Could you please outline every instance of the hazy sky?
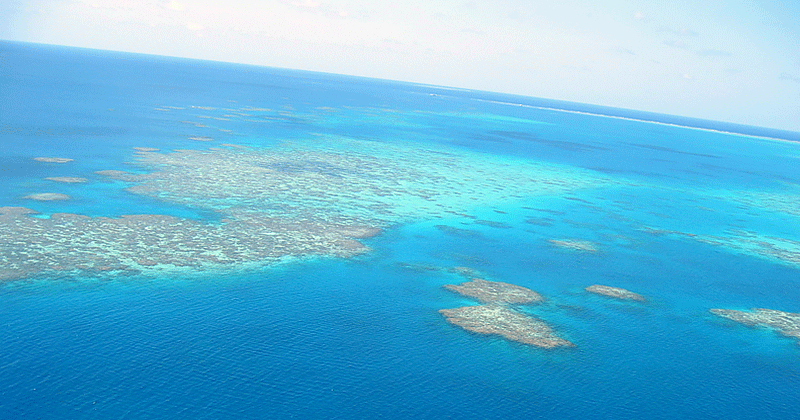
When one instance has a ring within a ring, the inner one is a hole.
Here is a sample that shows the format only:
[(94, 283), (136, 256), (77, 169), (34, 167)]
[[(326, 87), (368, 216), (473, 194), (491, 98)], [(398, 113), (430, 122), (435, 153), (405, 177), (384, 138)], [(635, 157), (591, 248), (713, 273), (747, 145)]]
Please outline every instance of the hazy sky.
[(486, 1), (228, 0), (3, 0), (0, 6), (0, 39), (36, 42), (236, 62), (346, 74), (495, 91), (681, 115), (800, 131), (800, 0), (758, 1), (732, 0), (660, 1), (500, 0)]

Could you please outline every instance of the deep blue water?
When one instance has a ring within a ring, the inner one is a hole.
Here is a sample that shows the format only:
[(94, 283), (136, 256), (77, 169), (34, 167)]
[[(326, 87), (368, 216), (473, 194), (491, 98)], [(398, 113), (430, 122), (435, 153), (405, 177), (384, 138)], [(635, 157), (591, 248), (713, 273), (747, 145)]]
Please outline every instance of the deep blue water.
[[(650, 120), (795, 140), (798, 133), (786, 133), (551, 101), (280, 69), (3, 42), (0, 55), (0, 206), (23, 206), (47, 215), (62, 212), (111, 217), (127, 214), (163, 214), (202, 220), (218, 217), (201, 206), (179, 206), (126, 192), (126, 182), (109, 182), (93, 172), (108, 169), (131, 170), (132, 148), (205, 149), (224, 143), (275, 145), (287, 139), (301, 142), (319, 133), (399, 144), (423, 144), (562, 165), (619, 180), (561, 195), (538, 196), (473, 208), (469, 217), (449, 215), (397, 224), (364, 241), (373, 251), (350, 259), (309, 258), (275, 266), (161, 277), (150, 276), (34, 278), (0, 284), (0, 418), (152, 419), (345, 418), (721, 418), (793, 419), (800, 404), (800, 344), (769, 329), (745, 327), (709, 314), (709, 308), (742, 309), (760, 307), (800, 313), (800, 270), (798, 264), (698, 241), (687, 235), (652, 235), (645, 227), (723, 238), (738, 229), (800, 242), (800, 145), (796, 143), (556, 110), (563, 109)], [(433, 267), (471, 266), (491, 279), (530, 287), (548, 298), (545, 304), (525, 309), (546, 321), (577, 347), (545, 351), (490, 336), (472, 334), (447, 324), (437, 310), (475, 303), (440, 287), (464, 279)], [(627, 288), (648, 297), (645, 303), (620, 302), (583, 292), (583, 287), (598, 283)], [(552, 247), (547, 240), (578, 237), (601, 245), (599, 253), (581, 253)], [(44, 188), (73, 197), (67, 201), (39, 202), (23, 198)], [(253, 107), (262, 120), (224, 117), (226, 107)], [(69, 166), (31, 160), (40, 155), (77, 157)], [(84, 176), (88, 183), (54, 185), (44, 177)], [(757, 193), (774, 194), (779, 205), (756, 205), (750, 198)], [(188, 140), (215, 131), (211, 142)], [(203, 121), (205, 128), (181, 121)]]

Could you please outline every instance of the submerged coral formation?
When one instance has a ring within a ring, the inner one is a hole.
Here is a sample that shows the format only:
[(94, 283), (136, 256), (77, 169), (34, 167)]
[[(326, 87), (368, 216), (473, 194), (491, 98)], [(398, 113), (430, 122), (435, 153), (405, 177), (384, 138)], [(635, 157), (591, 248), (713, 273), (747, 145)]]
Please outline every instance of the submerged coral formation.
[(589, 241), (576, 239), (566, 239), (560, 240), (552, 239), (547, 242), (557, 247), (568, 249), (574, 251), (592, 252), (593, 253), (598, 251), (597, 246), (593, 243)]
[(672, 230), (644, 227), (642, 230), (653, 235), (662, 235), (688, 238), (703, 243), (724, 248), (734, 252), (761, 257), (796, 267), (800, 267), (800, 241), (738, 229), (727, 230), (723, 235), (701, 235)]
[(444, 285), (445, 289), (479, 300), (484, 305), (468, 306), (451, 309), (444, 309), (439, 311), (449, 323), (456, 325), (468, 331), (484, 334), (499, 335), (509, 340), (544, 348), (552, 348), (562, 346), (574, 346), (571, 342), (558, 337), (546, 323), (512, 308), (510, 304), (525, 304), (541, 302), (543, 298), (535, 291), (519, 286), (502, 282), (494, 282), (481, 279), (475, 279), (458, 285)]
[(444, 288), (462, 295), (474, 298), (481, 302), (486, 303), (524, 304), (542, 301), (543, 299), (537, 292), (520, 286), (502, 282), (494, 282), (476, 278), (468, 282), (463, 283), (459, 285), (445, 285)]
[(39, 162), (52, 163), (67, 163), (72, 161), (75, 160), (70, 158), (48, 157), (38, 157), (34, 158), (34, 160)]
[(646, 299), (644, 297), (636, 293), (620, 288), (608, 286), (600, 285), (593, 285), (584, 289), (589, 292), (619, 299), (626, 300), (644, 301)]
[(67, 195), (59, 193), (37, 193), (35, 194), (30, 194), (22, 198), (33, 200), (40, 201), (55, 201), (68, 200), (70, 197)]
[[(161, 271), (186, 267), (213, 267), (228, 264), (269, 264), (287, 257), (318, 256), (351, 256), (367, 250), (357, 239), (374, 235), (383, 228), (405, 221), (437, 217), (445, 213), (462, 212), (482, 203), (493, 203), (541, 194), (556, 194), (592, 185), (596, 178), (555, 166), (412, 145), (394, 146), (387, 143), (339, 138), (312, 138), (301, 144), (291, 143), (267, 147), (224, 146), (205, 150), (180, 150), (164, 153), (145, 147), (135, 149), (137, 171), (105, 170), (94, 173), (131, 184), (129, 192), (171, 204), (209, 210), (220, 215), (215, 223), (158, 215), (132, 215), (119, 218), (89, 217), (65, 213), (32, 217), (29, 209), (3, 208), (0, 217), (0, 243), (14, 245), (0, 246), (0, 281), (63, 273), (85, 275), (111, 271), (126, 273)], [(26, 196), (34, 200), (63, 200), (70, 197), (55, 192)], [(61, 158), (46, 158), (61, 163)]]
[(572, 343), (555, 335), (550, 327), (544, 322), (522, 313), (502, 304), (494, 303), (485, 305), (469, 306), (451, 309), (444, 309), (439, 311), (446, 319), (450, 323), (470, 331), (482, 334), (499, 335), (509, 340), (544, 348), (550, 348), (568, 346), (573, 346)]
[(438, 216), (447, 211), (464, 211), (479, 204), (515, 199), (541, 194), (556, 194), (591, 185), (592, 178), (556, 166), (513, 161), (462, 152), (457, 153), (412, 146), (400, 147), (384, 143), (341, 138), (325, 139), (311, 140), (303, 144), (291, 143), (271, 148), (217, 148), (209, 150), (179, 150), (169, 153), (137, 152), (139, 164), (155, 172), (144, 175), (108, 174), (125, 181), (139, 183), (129, 191), (169, 201), (219, 209), (234, 207), (247, 207), (271, 213), (291, 213), (306, 212), (318, 217), (333, 214), (358, 217), (381, 223), (387, 223)]
[(132, 215), (119, 218), (91, 217), (72, 214), (54, 214), (48, 219), (26, 217), (34, 212), (29, 209), (17, 207), (1, 207), (0, 212), (0, 224), (16, 233), (0, 249), (3, 259), (0, 281), (29, 277), (33, 274), (62, 272), (92, 274), (104, 272), (136, 273), (155, 266), (161, 270), (180, 267), (204, 268), (215, 265), (257, 261), (273, 262), (288, 256), (318, 255), (351, 256), (365, 251), (366, 247), (354, 239), (375, 235), (379, 231), (368, 226), (327, 222), (312, 223), (257, 215), (244, 215), (216, 225), (161, 215)]
[(718, 316), (749, 326), (764, 326), (775, 329), (785, 336), (800, 339), (800, 313), (790, 313), (777, 310), (760, 308), (755, 308), (750, 311), (745, 311), (721, 309), (711, 309), (710, 312)]
[(87, 182), (87, 178), (77, 177), (47, 177), (46, 180), (55, 181), (53, 182), (70, 183), (82, 183)]
[(179, 267), (208, 268), (216, 265), (249, 262), (274, 262), (288, 256), (329, 255), (345, 257), (364, 252), (367, 248), (355, 239), (376, 235), (378, 230), (364, 225), (342, 224), (331, 221), (314, 223), (255, 215), (244, 215), (217, 225), (162, 215), (132, 215), (119, 218), (91, 217), (72, 214), (54, 214), (48, 219), (26, 217), (35, 212), (29, 209), (17, 207), (2, 207), (0, 211), (0, 224), (15, 233), (0, 249), (3, 260), (0, 280), (29, 277), (36, 273), (54, 274), (58, 272), (77, 273), (88, 275), (111, 271), (132, 274), (154, 267), (160, 270), (174, 269)]

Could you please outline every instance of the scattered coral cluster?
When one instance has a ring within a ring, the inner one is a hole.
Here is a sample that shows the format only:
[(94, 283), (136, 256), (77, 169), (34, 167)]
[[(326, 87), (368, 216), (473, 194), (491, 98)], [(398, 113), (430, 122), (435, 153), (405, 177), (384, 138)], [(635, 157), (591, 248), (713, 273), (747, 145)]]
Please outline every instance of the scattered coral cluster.
[[(449, 323), (478, 334), (498, 335), (510, 340), (543, 348), (570, 347), (574, 344), (558, 336), (551, 327), (541, 320), (515, 309), (514, 305), (543, 303), (544, 298), (536, 292), (527, 288), (503, 282), (490, 281), (473, 277), (470, 281), (455, 285), (443, 285), (444, 289), (472, 298), (482, 303), (481, 305), (466, 306), (452, 309), (443, 309), (439, 311)], [(589, 292), (624, 300), (645, 301), (644, 297), (625, 289), (600, 285), (593, 285), (584, 289)], [(462, 275), (467, 276), (475, 272), (471, 270), (461, 270)]]
[(527, 304), (540, 302), (544, 299), (535, 291), (519, 286), (507, 283), (489, 281), (481, 279), (474, 279), (459, 285), (444, 285), (445, 289), (473, 298), (483, 303), (484, 305), (468, 306), (451, 309), (444, 309), (439, 311), (449, 323), (456, 325), (466, 330), (482, 334), (499, 335), (509, 340), (544, 348), (550, 348), (574, 345), (570, 342), (558, 337), (546, 323), (511, 307), (512, 304)]
[[(439, 311), (449, 323), (475, 333), (501, 336), (509, 340), (544, 348), (567, 347), (574, 345), (570, 342), (557, 336), (551, 327), (541, 320), (515, 309), (512, 305), (539, 303), (543, 301), (542, 296), (532, 290), (519, 286), (502, 282), (494, 282), (476, 278), (458, 285), (444, 285), (445, 289), (477, 300), (483, 304), (449, 309), (443, 309)], [(785, 336), (800, 339), (800, 313), (793, 313), (770, 309), (755, 308), (750, 311), (719, 309), (711, 309), (710, 313), (749, 326), (761, 326), (774, 329)], [(588, 292), (622, 300), (645, 301), (643, 296), (625, 289), (601, 285), (593, 285), (584, 289)]]
[[(203, 150), (177, 150), (165, 153), (151, 147), (135, 147), (134, 157), (140, 173), (110, 169), (95, 174), (130, 183), (129, 192), (173, 204), (217, 211), (220, 222), (208, 222), (157, 215), (132, 215), (119, 218), (92, 217), (61, 213), (46, 217), (31, 217), (32, 209), (3, 207), (0, 216), (0, 282), (46, 275), (92, 275), (100, 273), (122, 274), (241, 264), (269, 264), (288, 257), (317, 256), (352, 256), (367, 249), (357, 239), (374, 235), (385, 227), (404, 221), (438, 217), (445, 213), (464, 212), (479, 205), (543, 194), (558, 194), (592, 185), (593, 179), (560, 167), (454, 151), (436, 150), (412, 144), (401, 147), (376, 141), (313, 137), (302, 143), (289, 143), (268, 147), (247, 147), (239, 145), (224, 145)], [(24, 197), (36, 201), (70, 200), (68, 195), (56, 192), (39, 192)], [(82, 176), (46, 178), (57, 183), (82, 184), (89, 179)], [(69, 158), (35, 158), (46, 164), (61, 164), (73, 161)]]
[[(220, 215), (218, 223), (185, 219), (164, 215), (134, 215), (112, 218), (56, 213), (47, 218), (23, 207), (0, 207), (0, 282), (41, 276), (115, 274), (228, 267), (232, 265), (267, 264), (291, 257), (314, 256), (354, 256), (368, 249), (358, 240), (378, 234), (382, 228), (401, 222), (465, 214), (477, 206), (506, 202), (538, 195), (557, 195), (578, 202), (589, 211), (606, 212), (602, 207), (567, 194), (580, 188), (620, 185), (650, 188), (591, 171), (431, 146), (410, 142), (406, 144), (319, 135), (267, 147), (223, 143), (205, 150), (178, 150), (163, 152), (153, 147), (134, 147), (139, 173), (110, 169), (95, 174), (131, 183), (130, 192), (169, 203), (212, 210)], [(514, 305), (542, 302), (542, 297), (532, 290), (505, 283), (477, 279), (445, 288), (477, 300), (484, 304), (440, 311), (450, 323), (474, 332), (500, 335), (508, 339), (547, 348), (573, 345), (555, 335), (544, 322), (514, 309)], [(800, 267), (800, 241), (736, 228), (713, 234), (690, 233), (674, 229), (642, 227), (636, 219), (608, 211), (608, 216), (626, 220), (647, 233), (682, 237), (750, 255), (754, 255)], [(733, 191), (701, 194), (748, 207), (798, 216), (798, 186), (777, 192)], [(222, 110), (222, 115), (198, 115), (204, 122), (180, 121), (193, 127), (230, 133), (228, 129), (207, 125), (219, 121), (299, 123), (314, 116), (283, 110), (243, 108)], [(772, 327), (787, 336), (800, 338), (800, 314), (764, 309), (745, 311), (711, 309), (713, 314), (747, 325)], [(54, 190), (34, 191), (22, 198), (57, 203), (72, 198), (58, 191), (58, 184), (80, 185), (89, 182), (88, 173), (71, 176), (49, 176)], [(581, 239), (550, 239), (549, 244), (569, 251), (596, 253), (601, 250), (596, 243)], [(643, 301), (644, 297), (624, 289), (593, 284), (585, 291), (624, 300)], [(548, 218), (529, 218), (528, 224), (547, 227), (560, 222), (576, 227), (590, 228), (585, 222)], [(443, 233), (465, 237), (481, 236), (480, 232), (438, 224)], [(390, 117), (391, 111), (360, 112), (366, 123)], [(62, 165), (75, 161), (66, 157), (35, 157), (44, 165)], [(506, 223), (476, 219), (473, 223), (496, 228), (510, 228)], [(190, 141), (215, 142), (215, 136), (186, 134)], [(621, 211), (637, 211), (633, 202), (613, 201)], [(473, 270), (463, 268), (450, 271), (473, 277)], [(564, 212), (542, 209), (551, 216), (563, 216)], [(217, 108), (195, 106), (198, 111), (211, 112)], [(166, 112), (185, 108), (165, 106), (159, 109)], [(408, 269), (425, 270), (430, 268), (410, 265)]]

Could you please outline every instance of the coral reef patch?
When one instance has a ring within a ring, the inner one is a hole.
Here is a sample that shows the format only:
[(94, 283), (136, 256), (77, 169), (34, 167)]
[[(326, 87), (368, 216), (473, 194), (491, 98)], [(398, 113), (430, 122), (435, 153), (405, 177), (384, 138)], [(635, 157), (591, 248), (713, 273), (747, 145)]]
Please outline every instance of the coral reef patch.
[(71, 198), (67, 195), (59, 193), (37, 193), (35, 194), (30, 194), (22, 198), (33, 200), (40, 201), (58, 201), (67, 200)]
[[(558, 194), (598, 183), (590, 174), (558, 166), (412, 145), (395, 146), (389, 143), (340, 137), (312, 137), (303, 141), (260, 147), (227, 144), (205, 150), (177, 150), (162, 153), (148, 147), (134, 148), (130, 170), (109, 169), (94, 172), (98, 175), (130, 184), (126, 191), (171, 205), (197, 208), (218, 214), (215, 223), (160, 215), (135, 215), (113, 218), (61, 213), (31, 217), (32, 212), (3, 208), (0, 218), (0, 243), (16, 244), (0, 248), (0, 265), (5, 266), (0, 282), (64, 272), (73, 275), (91, 275), (115, 270), (121, 273), (158, 272), (186, 267), (220, 268), (232, 264), (266, 265), (292, 257), (350, 257), (368, 250), (360, 241), (398, 223), (438, 217), (446, 213), (464, 213), (475, 206), (543, 194)], [(31, 200), (65, 200), (70, 197), (55, 192), (26, 195)], [(67, 158), (40, 158), (44, 162), (67, 163)], [(55, 182), (78, 181), (78, 177), (54, 177)]]
[(48, 157), (37, 157), (32, 160), (34, 160), (39, 162), (50, 163), (67, 163), (72, 161), (75, 160), (70, 158)]
[(749, 326), (762, 326), (774, 329), (785, 336), (795, 338), (800, 340), (800, 313), (793, 313), (770, 309), (759, 308), (755, 308), (750, 311), (745, 311), (722, 309), (711, 309), (710, 312), (718, 316)]
[(442, 286), (446, 289), (475, 299), (483, 303), (527, 304), (539, 302), (543, 300), (542, 296), (532, 290), (519, 286), (502, 282), (494, 282), (476, 278), (468, 282), (462, 283), (459, 285), (448, 285)]
[(496, 282), (479, 279), (475, 279), (458, 285), (444, 285), (445, 289), (476, 299), (485, 304), (448, 309), (443, 309), (439, 311), (449, 323), (478, 334), (499, 335), (509, 340), (542, 348), (569, 347), (572, 343), (557, 336), (549, 325), (543, 321), (512, 308), (511, 304), (529, 304), (543, 301), (542, 296), (532, 290), (519, 286), (502, 282)]
[(82, 183), (87, 182), (87, 178), (77, 177), (47, 177), (46, 180), (63, 183)]
[(645, 299), (643, 296), (625, 289), (615, 287), (600, 285), (593, 285), (584, 289), (588, 292), (624, 300), (644, 301)]
[(572, 343), (557, 336), (547, 324), (542, 321), (522, 313), (502, 304), (494, 303), (483, 305), (462, 307), (451, 309), (444, 309), (439, 311), (446, 319), (450, 323), (472, 332), (490, 335), (499, 335), (509, 340), (548, 349), (558, 347), (571, 347)]
[(592, 252), (590, 253), (598, 252), (597, 246), (592, 242), (584, 240), (574, 239), (564, 239), (560, 240), (552, 239), (548, 241), (551, 245), (573, 251)]

